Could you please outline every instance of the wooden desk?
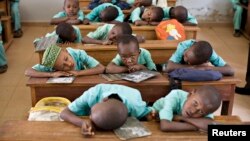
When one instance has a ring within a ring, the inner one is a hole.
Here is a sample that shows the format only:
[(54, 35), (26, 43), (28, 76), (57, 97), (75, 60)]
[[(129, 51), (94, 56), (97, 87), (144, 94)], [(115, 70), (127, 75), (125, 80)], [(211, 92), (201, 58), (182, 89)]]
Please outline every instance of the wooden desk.
[[(94, 137), (90, 138), (84, 138), (80, 132), (80, 128), (66, 122), (46, 121), (37, 121), (15, 120), (11, 120), (5, 122), (0, 128), (0, 140), (11, 141), (19, 140), (40, 141), (51, 141), (49, 140), (58, 141), (63, 141), (61, 140), (70, 141), (81, 141), (85, 140), (98, 141), (120, 141), (112, 131), (97, 131)], [(163, 140), (174, 141), (186, 140), (197, 141), (207, 141), (207, 134), (196, 131), (182, 132), (164, 132), (160, 131), (159, 124), (158, 122), (151, 121), (149, 122), (142, 122), (152, 133), (152, 135), (145, 137), (133, 139), (133, 140), (138, 141), (159, 141)], [(227, 124), (241, 124), (240, 118), (236, 116), (222, 116), (216, 117), (215, 115), (215, 121), (222, 121)]]
[[(76, 98), (80, 96), (83, 92), (91, 87), (95, 86), (96, 84), (105, 83), (111, 83), (124, 85), (132, 87), (137, 89), (141, 92), (143, 100), (149, 102), (153, 102), (160, 98), (165, 96), (169, 90), (169, 83), (168, 79), (166, 75), (158, 75), (151, 79), (144, 81), (140, 83), (135, 83), (127, 81), (122, 80), (118, 81), (109, 82), (100, 76), (98, 75), (94, 75), (90, 76), (81, 76), (76, 78), (72, 84), (46, 84), (47, 78), (30, 78), (25, 85), (30, 87), (31, 91), (32, 107), (41, 99), (45, 97), (54, 96), (58, 96), (65, 97), (72, 101)], [(193, 88), (204, 85), (210, 85), (216, 87), (220, 91), (223, 100), (222, 104), (221, 115), (231, 115), (233, 106), (234, 96), (234, 92), (235, 86), (241, 81), (234, 77), (225, 77), (218, 81), (196, 82), (189, 82), (183, 81), (182, 86), (184, 90), (190, 90)]]
[[(92, 0), (79, 0), (79, 5), (81, 8), (86, 7), (88, 6), (91, 1)], [(176, 0), (167, 0), (167, 3), (170, 8), (171, 5), (171, 7), (176, 5)]]
[[(150, 51), (153, 61), (157, 64), (161, 64), (166, 62), (174, 52), (176, 49), (179, 42), (179, 41), (156, 40), (155, 40), (148, 40), (144, 43), (141, 43), (139, 47), (144, 48)], [(105, 66), (116, 56), (117, 52), (117, 45), (104, 45), (86, 44), (72, 44), (68, 45), (60, 45), (58, 46), (67, 47), (71, 47), (79, 49), (82, 49), (86, 51), (88, 55), (92, 56)], [(40, 64), (41, 62), (44, 51), (40, 51), (39, 53), (38, 51), (39, 57)]]
[(2, 25), (3, 28), (2, 39), (4, 43), (4, 47), (6, 51), (8, 48), (11, 44), (13, 40), (13, 36), (11, 26), (11, 17), (9, 16), (3, 16), (0, 18)]
[[(135, 34), (144, 36), (146, 40), (155, 40), (157, 39), (155, 31), (155, 26), (137, 26), (131, 25), (134, 34)], [(186, 39), (196, 39), (197, 37), (197, 32), (201, 29), (197, 26), (184, 26), (185, 29)], [(80, 28), (81, 32), (82, 35), (85, 36), (90, 32), (95, 31), (100, 25), (96, 24), (93, 24), (89, 25), (76, 25)]]

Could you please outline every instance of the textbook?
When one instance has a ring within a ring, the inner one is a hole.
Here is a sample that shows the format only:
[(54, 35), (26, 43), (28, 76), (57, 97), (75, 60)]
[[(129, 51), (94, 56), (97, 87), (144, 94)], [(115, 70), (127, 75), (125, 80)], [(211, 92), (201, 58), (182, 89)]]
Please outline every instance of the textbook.
[(63, 84), (66, 83), (64, 84), (72, 83), (74, 81), (75, 77), (60, 77), (56, 78), (49, 78), (46, 83), (59, 83)]
[(115, 81), (123, 79), (124, 80), (131, 81), (137, 83), (138, 83), (153, 77), (157, 75), (158, 74), (159, 74), (158, 72), (146, 70), (140, 70), (142, 71), (137, 71), (132, 73), (128, 73), (114, 74), (101, 74), (102, 77), (109, 81)]
[(35, 50), (36, 52), (43, 51), (47, 48), (51, 46), (52, 45), (56, 44), (58, 39), (58, 37), (56, 34), (55, 36), (45, 37), (42, 38), (38, 41), (37, 42), (35, 46)]
[(114, 130), (115, 133), (117, 137), (121, 139), (122, 140), (126, 140), (134, 138), (142, 137), (151, 135), (152, 133), (149, 129), (144, 126), (141, 122), (134, 117), (128, 117), (126, 123), (125, 121), (124, 125), (119, 128)]

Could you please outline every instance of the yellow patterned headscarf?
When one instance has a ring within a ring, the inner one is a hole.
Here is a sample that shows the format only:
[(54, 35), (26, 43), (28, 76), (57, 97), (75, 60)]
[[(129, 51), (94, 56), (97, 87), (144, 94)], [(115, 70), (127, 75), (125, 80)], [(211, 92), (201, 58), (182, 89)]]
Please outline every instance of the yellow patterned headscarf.
[(53, 46), (47, 48), (44, 53), (43, 56), (42, 61), (42, 65), (44, 65), (44, 66), (53, 68), (57, 58), (61, 51), (61, 48), (55, 45), (51, 45)]

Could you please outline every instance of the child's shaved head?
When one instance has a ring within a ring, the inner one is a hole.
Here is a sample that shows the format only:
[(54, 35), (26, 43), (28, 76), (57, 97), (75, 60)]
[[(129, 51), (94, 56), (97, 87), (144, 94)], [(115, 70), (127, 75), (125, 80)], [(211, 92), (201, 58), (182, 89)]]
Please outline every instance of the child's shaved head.
[(74, 41), (76, 38), (76, 36), (73, 26), (67, 23), (60, 23), (56, 28), (56, 33), (63, 42), (74, 42)]
[(74, 1), (72, 2), (77, 3), (75, 4), (79, 6), (79, 1), (77, 0), (64, 0), (64, 7), (68, 1)]
[(172, 19), (176, 19), (181, 23), (183, 23), (187, 21), (188, 13), (187, 9), (185, 7), (181, 6), (175, 6), (177, 7), (172, 7), (170, 11), (170, 18)]
[(123, 22), (122, 23), (118, 23), (113, 27), (121, 30), (121, 34), (127, 34), (131, 35), (132, 33), (132, 29), (130, 25), (128, 24), (130, 23)]
[[(121, 34), (118, 38), (117, 45), (118, 43), (118, 52), (122, 50), (134, 50), (139, 51), (139, 44), (137, 38), (132, 35), (124, 34), (122, 36)], [(130, 48), (125, 48), (122, 46), (126, 44), (136, 44), (133, 46), (128, 47)]]
[(158, 22), (162, 21), (162, 20), (164, 16), (164, 12), (162, 8), (160, 7), (153, 7), (152, 10), (153, 13), (155, 13), (155, 16), (152, 17), (152, 21)]
[(122, 126), (126, 121), (128, 115), (128, 111), (125, 105), (120, 101), (112, 98), (113, 99), (109, 99), (106, 101), (102, 102), (95, 105), (91, 108), (91, 117), (90, 117), (95, 126), (96, 126), (99, 128), (106, 130), (111, 130), (116, 129)]
[(112, 21), (116, 19), (118, 17), (119, 13), (116, 7), (110, 6), (109, 6), (103, 10), (100, 14), (99, 16), (101, 19), (101, 21), (106, 22)]
[(211, 44), (206, 41), (197, 41), (199, 42), (195, 42), (193, 45), (193, 49), (194, 47), (193, 51), (194, 55), (198, 62), (197, 64), (201, 64), (207, 62), (210, 58), (212, 54), (213, 50)]

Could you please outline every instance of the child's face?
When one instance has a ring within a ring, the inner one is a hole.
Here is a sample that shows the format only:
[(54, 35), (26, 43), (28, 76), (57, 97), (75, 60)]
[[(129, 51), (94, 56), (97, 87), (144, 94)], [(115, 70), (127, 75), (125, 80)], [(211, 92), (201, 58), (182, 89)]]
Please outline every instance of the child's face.
[(201, 63), (198, 63), (198, 61), (195, 56), (193, 52), (194, 52), (193, 49), (194, 51), (193, 47), (191, 47), (185, 51), (183, 55), (184, 60), (187, 64), (192, 65), (198, 65)]
[(77, 2), (75, 1), (77, 0), (66, 0), (64, 7), (64, 9), (66, 12), (68, 16), (76, 16), (79, 9), (79, 6)]
[(142, 15), (142, 19), (145, 21), (150, 22), (154, 20), (156, 16), (156, 13), (153, 12), (152, 8), (146, 8)]
[(67, 71), (74, 70), (74, 68), (75, 64), (73, 59), (69, 53), (67, 51), (63, 50), (62, 50), (58, 56), (58, 57), (55, 63), (54, 68), (55, 70), (60, 71)]
[(118, 53), (120, 56), (124, 65), (129, 67), (130, 66), (136, 65), (138, 63), (138, 59), (140, 52), (136, 44), (132, 42), (128, 43), (130, 44), (118, 44)]
[(207, 116), (205, 115), (209, 114), (209, 109), (206, 107), (208, 107), (205, 103), (204, 105), (204, 101), (203, 97), (198, 94), (197, 91), (194, 91), (190, 93), (185, 103), (184, 104), (182, 112), (182, 116), (189, 118), (197, 118)]
[(108, 39), (114, 42), (116, 41), (118, 36), (122, 34), (122, 33), (121, 29), (120, 29), (115, 26), (110, 30), (110, 32), (108, 34)]

